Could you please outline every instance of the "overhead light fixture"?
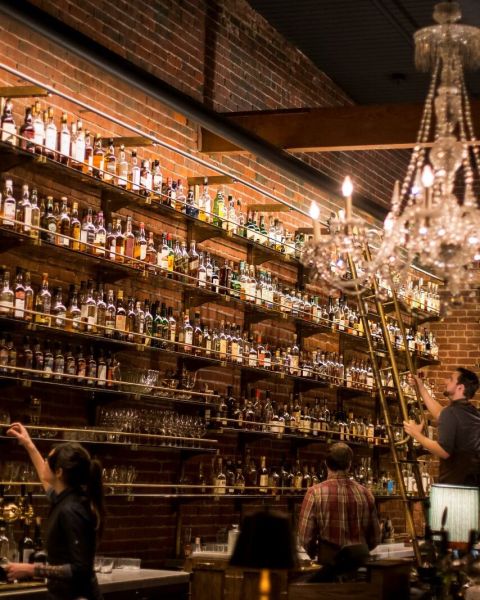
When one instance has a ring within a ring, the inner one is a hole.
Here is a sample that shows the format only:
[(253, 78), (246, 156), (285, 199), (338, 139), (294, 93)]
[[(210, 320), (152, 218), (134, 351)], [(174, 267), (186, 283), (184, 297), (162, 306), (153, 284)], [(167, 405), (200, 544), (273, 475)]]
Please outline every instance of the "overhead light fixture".
[[(480, 28), (459, 24), (461, 14), (458, 2), (441, 2), (435, 6), (433, 16), (437, 24), (419, 30), (415, 35), (415, 57), (417, 68), (432, 71), (432, 77), (417, 138), (403, 182), (395, 185), (389, 212), (380, 231), (369, 230), (351, 215), (351, 198), (353, 191), (350, 180), (344, 183), (343, 193), (346, 199), (346, 210), (330, 223), (328, 234), (314, 237), (304, 253), (303, 262), (312, 268), (314, 276), (346, 292), (358, 293), (371, 285), (375, 277), (387, 278), (395, 285), (402, 286), (412, 265), (418, 264), (443, 279), (450, 301), (458, 299), (473, 280), (472, 264), (480, 257), (480, 212), (478, 206), (478, 187), (480, 179), (480, 154), (474, 132), (471, 110), (464, 78), (464, 69), (478, 67), (480, 63)], [(347, 252), (358, 267), (353, 275), (346, 258)], [(367, 244), (372, 251), (371, 260), (366, 260), (363, 253)]]

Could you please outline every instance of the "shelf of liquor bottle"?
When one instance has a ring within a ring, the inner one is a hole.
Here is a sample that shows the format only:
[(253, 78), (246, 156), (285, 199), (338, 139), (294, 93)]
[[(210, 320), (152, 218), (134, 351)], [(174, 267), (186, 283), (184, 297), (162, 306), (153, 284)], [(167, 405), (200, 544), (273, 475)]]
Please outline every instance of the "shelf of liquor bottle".
[[(100, 446), (126, 447), (131, 450), (166, 451), (185, 451), (193, 453), (203, 453), (216, 452), (217, 448), (212, 446), (218, 444), (218, 440), (209, 438), (125, 432), (99, 428), (94, 429), (65, 427), (41, 426), (27, 426), (31, 439), (37, 442), (71, 441)], [(0, 423), (0, 431), (9, 429), (9, 424)], [(13, 438), (0, 434), (0, 439), (6, 439), (10, 440)]]
[[(255, 300), (242, 299), (233, 295), (233, 290), (216, 285), (217, 291), (212, 289), (212, 284), (206, 282), (204, 287), (199, 287), (199, 280), (186, 274), (173, 271), (166, 271), (159, 266), (132, 258), (127, 260), (122, 256), (122, 262), (118, 262), (96, 253), (98, 249), (93, 244), (84, 244), (91, 252), (72, 249), (69, 245), (57, 244), (0, 226), (0, 252), (14, 249), (24, 252), (27, 258), (34, 253), (36, 259), (57, 257), (68, 262), (68, 266), (83, 266), (88, 265), (94, 268), (104, 283), (132, 277), (154, 279), (156, 283), (161, 282), (162, 288), (184, 292), (187, 306), (192, 307), (211, 302), (216, 304), (229, 305), (248, 313), (250, 322), (257, 322), (263, 320), (286, 321), (293, 323), (299, 328), (303, 337), (326, 331), (332, 331), (332, 323), (328, 320), (319, 318), (313, 319), (311, 312), (301, 311), (297, 313), (287, 312), (280, 304), (271, 302), (272, 308), (260, 304)], [(59, 239), (79, 243), (68, 236), (58, 235)], [(34, 228), (41, 235), (50, 233), (42, 228)], [(352, 333), (343, 332), (347, 335), (358, 336)]]
[[(98, 334), (79, 331), (68, 331), (63, 328), (35, 322), (36, 319), (52, 321), (59, 320), (61, 324), (71, 325), (73, 320), (63, 316), (59, 317), (54, 315), (23, 310), (32, 317), (33, 322), (6, 316), (0, 316), (0, 323), (11, 324), (17, 330), (21, 325), (27, 330), (42, 331), (53, 335), (58, 333), (69, 339), (84, 339), (92, 342), (100, 340), (110, 342), (116, 347), (124, 350), (147, 351), (165, 353), (183, 360), (183, 365), (192, 370), (215, 366), (239, 370), (249, 376), (251, 380), (274, 379), (296, 382), (305, 389), (328, 387), (344, 390), (353, 395), (373, 394), (374, 390), (370, 385), (359, 388), (346, 386), (334, 376), (324, 374), (319, 379), (291, 373), (292, 369), (276, 370), (249, 365), (238, 362), (232, 355), (221, 352), (216, 352), (200, 347), (141, 334), (133, 334), (138, 340), (134, 342), (103, 336)], [(77, 382), (86, 381), (87, 377), (79, 379), (72, 375), (66, 375), (62, 373), (48, 373), (46, 378), (44, 373), (31, 368), (32, 377), (24, 379), (34, 381), (37, 376), (48, 382), (52, 378), (60, 381), (76, 380)], [(170, 398), (174, 399), (182, 395), (205, 395), (187, 390), (170, 391)], [(89, 391), (108, 390), (108, 385), (104, 381), (101, 388), (95, 384), (86, 387)], [(133, 385), (132, 392), (127, 393), (135, 393), (134, 387), (139, 388), (140, 384), (129, 384), (123, 381), (114, 381), (117, 386)], [(26, 370), (19, 367), (8, 367), (13, 375)], [(0, 372), (0, 377), (5, 378), (5, 373)], [(163, 348), (151, 344), (163, 344)], [(103, 331), (109, 329), (102, 326)], [(255, 356), (256, 363), (259, 357)], [(244, 358), (250, 362), (249, 357)]]
[[(163, 402), (192, 405), (204, 407), (208, 398), (212, 401), (217, 395), (194, 392), (190, 390), (174, 390), (160, 386), (154, 386), (115, 380), (106, 380), (91, 376), (81, 376), (70, 374), (47, 372), (10, 366), (0, 373), (0, 382), (5, 386), (15, 384), (25, 387), (46, 387), (70, 390), (77, 392), (86, 393), (96, 396), (133, 398), (137, 400), (152, 401), (156, 404)], [(117, 389), (121, 386), (127, 389)], [(154, 389), (157, 393), (151, 393)], [(91, 384), (86, 383), (91, 380)]]
[[(27, 151), (6, 142), (0, 142), (0, 169), (4, 172), (20, 167), (26, 167), (32, 172), (46, 175), (86, 194), (100, 194), (108, 203), (108, 210), (115, 211), (125, 207), (130, 209), (150, 215), (161, 215), (174, 220), (183, 222), (191, 227), (192, 233), (197, 235), (197, 241), (215, 238), (227, 239), (251, 250), (252, 264), (260, 264), (267, 261), (272, 261), (288, 263), (296, 266), (300, 264), (292, 246), (292, 252), (283, 252), (246, 236), (248, 231), (246, 225), (242, 228), (246, 235), (244, 236), (207, 221), (185, 214), (186, 203), (178, 204), (182, 210), (177, 210), (162, 202), (164, 198), (164, 193), (152, 193), (146, 190), (144, 194), (125, 189), (119, 186), (88, 174), (42, 155)], [(266, 235), (261, 234), (267, 243), (272, 240)], [(213, 214), (206, 217), (213, 220)]]
[[(239, 426), (238, 421), (234, 419), (212, 418), (211, 420), (217, 424), (216, 428), (209, 431), (222, 435), (226, 434), (256, 437), (272, 437), (276, 439), (284, 439), (307, 443), (318, 443), (327, 444), (340, 441), (344, 441), (350, 445), (369, 448), (378, 447), (386, 447), (388, 444), (388, 439), (347, 433), (342, 433), (337, 430), (329, 429), (318, 430), (316, 434), (309, 431), (303, 433), (299, 427), (298, 432), (290, 430), (277, 431), (281, 425), (255, 422)], [(225, 421), (230, 423), (224, 426)]]
[[(436, 322), (440, 320), (440, 314), (436, 311), (432, 309), (430, 310), (426, 308), (421, 308), (417, 306), (411, 306), (405, 301), (399, 298), (397, 300), (399, 308), (402, 314), (412, 317), (417, 323), (419, 325), (429, 322)], [(386, 314), (390, 314), (395, 313), (395, 305), (393, 300), (389, 300), (384, 303), (384, 310)]]

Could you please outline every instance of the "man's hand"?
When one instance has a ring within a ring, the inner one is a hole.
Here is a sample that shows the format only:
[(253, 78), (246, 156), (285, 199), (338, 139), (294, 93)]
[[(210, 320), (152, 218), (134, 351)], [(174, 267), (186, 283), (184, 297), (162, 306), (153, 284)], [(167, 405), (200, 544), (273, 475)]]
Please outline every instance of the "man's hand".
[(421, 377), (417, 374), (416, 374), (409, 372), (407, 375), (407, 382), (409, 386), (413, 387), (416, 385), (423, 385), (423, 381)]
[(11, 581), (32, 578), (34, 577), (34, 565), (26, 563), (11, 563), (13, 562), (7, 564), (3, 567), (7, 575), (8, 581)]
[(26, 428), (19, 422), (14, 422), (11, 426), (7, 431), (7, 435), (16, 438), (20, 444), (26, 448), (33, 443), (28, 432)]
[(417, 423), (413, 420), (403, 422), (405, 432), (412, 437), (417, 440), (423, 433), (424, 421)]

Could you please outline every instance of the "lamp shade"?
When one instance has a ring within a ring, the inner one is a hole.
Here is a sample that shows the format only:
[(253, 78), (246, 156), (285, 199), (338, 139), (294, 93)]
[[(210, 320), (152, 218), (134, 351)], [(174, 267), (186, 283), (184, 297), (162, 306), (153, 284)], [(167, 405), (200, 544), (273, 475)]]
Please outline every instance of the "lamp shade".
[(470, 530), (479, 530), (479, 512), (480, 508), (479, 493), (479, 488), (475, 487), (440, 484), (433, 484), (430, 491), (430, 502), (429, 523), (432, 530), (437, 531), (441, 529), (442, 525), (442, 518), (445, 508), (447, 508), (447, 515), (445, 527), (449, 535), (449, 541), (454, 542), (468, 542)]
[(268, 511), (261, 511), (244, 518), (236, 545), (229, 565), (234, 566), (261, 569), (292, 569), (295, 564), (295, 545), (288, 517), (280, 514)]

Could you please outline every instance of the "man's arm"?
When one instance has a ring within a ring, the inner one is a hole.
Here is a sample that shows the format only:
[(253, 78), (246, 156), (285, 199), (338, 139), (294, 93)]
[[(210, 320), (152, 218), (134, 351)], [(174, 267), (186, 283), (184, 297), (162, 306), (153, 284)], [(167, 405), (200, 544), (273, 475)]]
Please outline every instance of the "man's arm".
[(417, 386), (417, 388), (424, 403), (427, 409), (436, 421), (444, 407), (430, 395), (424, 384), (422, 379), (418, 376), (410, 373), (409, 380), (410, 386), (414, 381)]
[(426, 449), (431, 453), (436, 456), (443, 459), (448, 459), (451, 455), (436, 441), (432, 440), (423, 434), (422, 432), (424, 424), (422, 423), (418, 424), (413, 421), (404, 421), (404, 428), (405, 432), (416, 440)]

